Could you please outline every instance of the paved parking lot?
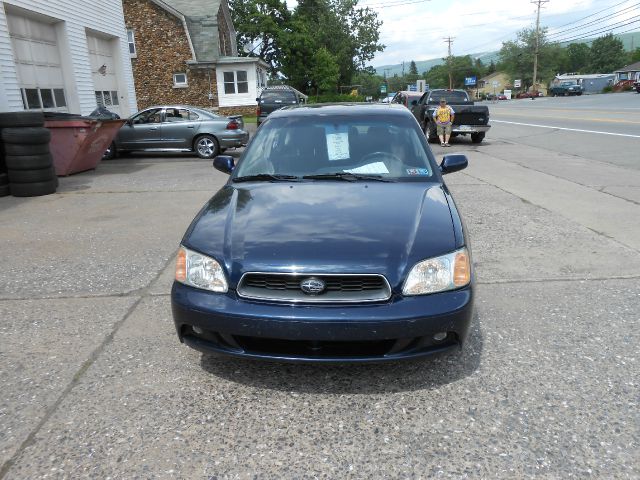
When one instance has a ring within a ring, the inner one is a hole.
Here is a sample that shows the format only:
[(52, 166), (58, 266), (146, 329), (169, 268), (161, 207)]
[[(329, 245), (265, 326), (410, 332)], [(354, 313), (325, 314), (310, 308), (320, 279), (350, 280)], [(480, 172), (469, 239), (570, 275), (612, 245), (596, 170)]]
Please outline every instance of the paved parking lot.
[[(447, 178), (470, 231), (478, 281), (477, 310), (470, 340), (462, 352), (424, 361), (369, 366), (296, 366), (208, 358), (179, 344), (171, 320), (169, 298), (174, 256), (182, 234), (201, 205), (227, 180), (207, 162), (181, 155), (159, 157), (139, 156), (102, 163), (97, 170), (61, 179), (59, 194), (32, 199), (0, 198), (0, 382), (0, 478), (525, 478), (640, 478), (640, 330), (640, 199), (640, 164), (611, 164), (596, 156), (605, 148), (614, 154), (637, 151), (638, 139), (613, 139), (574, 132), (541, 132), (537, 142), (526, 127), (498, 123), (481, 146), (460, 139), (449, 151), (467, 153), (471, 167)], [(573, 155), (552, 144), (572, 142), (595, 154)], [(433, 147), (439, 158), (445, 149)]]

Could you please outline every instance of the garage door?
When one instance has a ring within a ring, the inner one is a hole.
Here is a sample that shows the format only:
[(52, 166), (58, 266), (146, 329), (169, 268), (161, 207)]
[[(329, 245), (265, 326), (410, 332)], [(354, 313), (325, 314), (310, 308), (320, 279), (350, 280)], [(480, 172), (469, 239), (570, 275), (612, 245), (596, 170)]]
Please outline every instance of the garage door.
[(8, 13), (7, 20), (24, 106), (25, 109), (40, 109), (60, 111), (67, 111), (67, 107), (60, 53), (57, 42), (55, 25)]
[(120, 115), (120, 105), (116, 71), (116, 64), (113, 53), (114, 42), (113, 40), (87, 34), (87, 41), (89, 50), (96, 100), (96, 105), (105, 107), (109, 110)]

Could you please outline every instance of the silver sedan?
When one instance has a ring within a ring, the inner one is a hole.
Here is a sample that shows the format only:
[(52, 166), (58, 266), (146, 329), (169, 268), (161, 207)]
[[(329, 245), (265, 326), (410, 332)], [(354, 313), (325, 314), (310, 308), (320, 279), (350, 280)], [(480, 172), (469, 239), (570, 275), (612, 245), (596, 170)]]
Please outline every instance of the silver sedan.
[(221, 116), (199, 108), (182, 105), (174, 106), (156, 106), (145, 109), (131, 116), (122, 127), (105, 155), (107, 159), (132, 151), (193, 151), (201, 158), (210, 159), (227, 149), (246, 145), (250, 135), (245, 131), (242, 116)]

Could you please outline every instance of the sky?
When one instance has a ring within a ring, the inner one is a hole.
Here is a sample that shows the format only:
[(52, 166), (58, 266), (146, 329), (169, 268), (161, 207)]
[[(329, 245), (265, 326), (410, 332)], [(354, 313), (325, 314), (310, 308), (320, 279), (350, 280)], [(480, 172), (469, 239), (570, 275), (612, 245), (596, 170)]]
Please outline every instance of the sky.
[[(380, 42), (387, 47), (370, 62), (374, 67), (413, 60), (417, 61), (444, 57), (448, 54), (444, 37), (453, 37), (452, 55), (462, 55), (499, 50), (503, 41), (515, 39), (517, 30), (535, 26), (537, 6), (529, 0), (486, 0), (480, 1), (456, 0), (360, 0), (358, 6), (373, 8), (378, 14), (378, 18), (384, 22), (380, 31)], [(640, 0), (548, 0), (541, 9), (541, 26), (549, 26), (550, 39), (563, 40), (578, 37), (590, 32), (610, 28), (616, 33), (632, 30), (640, 30)], [(287, 1), (290, 8), (296, 5), (296, 1)], [(591, 36), (599, 36), (609, 32), (604, 31)]]

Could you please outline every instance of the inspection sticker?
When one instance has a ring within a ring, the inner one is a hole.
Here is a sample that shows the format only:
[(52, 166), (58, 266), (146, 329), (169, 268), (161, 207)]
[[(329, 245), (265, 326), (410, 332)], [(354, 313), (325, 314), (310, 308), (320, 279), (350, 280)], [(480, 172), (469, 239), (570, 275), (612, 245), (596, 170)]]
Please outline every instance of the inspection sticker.
[(346, 125), (335, 125), (325, 127), (328, 156), (329, 161), (344, 160), (350, 158), (348, 128)]
[(416, 168), (418, 169), (407, 169), (407, 174), (410, 175), (416, 175), (427, 176), (430, 174), (429, 173), (428, 169), (420, 168)]

